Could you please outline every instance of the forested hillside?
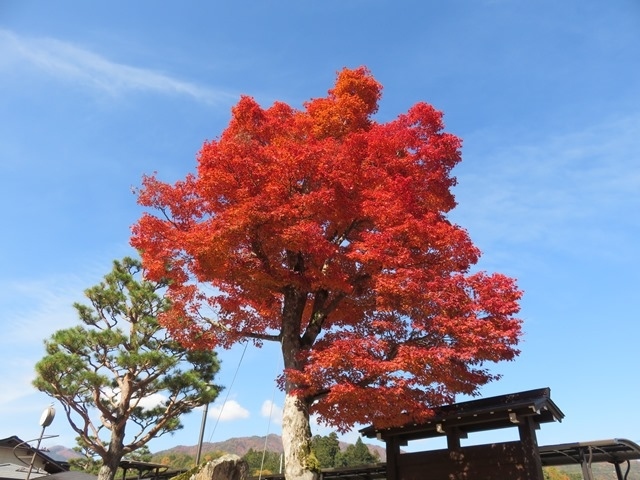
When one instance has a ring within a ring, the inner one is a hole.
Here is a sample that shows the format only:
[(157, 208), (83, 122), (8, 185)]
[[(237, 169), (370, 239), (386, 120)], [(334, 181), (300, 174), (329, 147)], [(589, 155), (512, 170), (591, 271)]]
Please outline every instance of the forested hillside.
[[(207, 442), (203, 444), (201, 455), (202, 461), (209, 461), (228, 453), (243, 457), (249, 464), (253, 474), (262, 470), (262, 474), (278, 472), (283, 451), (281, 436), (271, 434), (267, 438), (258, 436), (234, 438), (219, 442), (211, 443)], [(383, 462), (386, 458), (384, 448), (377, 446), (364, 444), (360, 439), (353, 445), (338, 441), (337, 434), (333, 433), (327, 436), (314, 436), (313, 441), (313, 448), (319, 464), (320, 468), (344, 467)], [(192, 446), (179, 446), (153, 454), (151, 462), (169, 465), (176, 469), (190, 469), (194, 464), (197, 453), (197, 445)]]

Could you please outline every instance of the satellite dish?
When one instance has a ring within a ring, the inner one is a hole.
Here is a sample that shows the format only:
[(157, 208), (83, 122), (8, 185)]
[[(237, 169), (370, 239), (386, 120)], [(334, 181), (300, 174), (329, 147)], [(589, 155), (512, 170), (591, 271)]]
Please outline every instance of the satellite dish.
[(49, 426), (52, 422), (55, 416), (55, 410), (52, 405), (51, 405), (43, 411), (43, 412), (40, 419), (40, 425), (44, 428)]

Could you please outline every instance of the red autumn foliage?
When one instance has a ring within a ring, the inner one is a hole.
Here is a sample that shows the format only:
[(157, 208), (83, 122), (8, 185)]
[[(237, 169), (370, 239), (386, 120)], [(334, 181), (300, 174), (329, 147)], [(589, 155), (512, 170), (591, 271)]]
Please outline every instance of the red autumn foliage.
[(197, 173), (171, 186), (152, 176), (144, 177), (139, 202), (155, 211), (144, 214), (133, 229), (132, 244), (139, 249), (150, 278), (171, 277), (170, 294), (176, 308), (161, 321), (186, 345), (227, 347), (244, 339), (281, 342), (285, 367), (281, 388), (296, 395), (328, 424), (343, 430), (356, 423), (388, 426), (427, 419), (430, 406), (451, 402), (456, 393), (476, 394), (478, 387), (496, 378), (485, 363), (514, 359), (522, 326), (516, 316), (521, 293), (512, 279), (500, 274), (470, 273), (480, 254), (465, 230), (446, 219), (454, 205), (452, 168), (460, 161), (461, 140), (443, 131), (442, 114), (427, 103), (418, 103), (392, 121), (380, 124), (373, 119), (383, 89), (366, 68), (340, 71), (335, 85), (326, 97), (309, 100), (300, 111), (280, 102), (264, 110), (251, 97), (242, 97), (232, 111), (232, 119), (218, 140), (205, 143), (199, 154)]

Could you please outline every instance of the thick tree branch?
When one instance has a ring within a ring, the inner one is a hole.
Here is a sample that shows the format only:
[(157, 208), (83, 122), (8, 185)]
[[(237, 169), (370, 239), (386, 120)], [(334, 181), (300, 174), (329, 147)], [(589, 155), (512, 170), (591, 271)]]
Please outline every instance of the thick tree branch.
[(281, 342), (282, 334), (269, 334), (257, 332), (248, 332), (242, 331), (238, 333), (242, 337), (258, 340), (265, 341)]

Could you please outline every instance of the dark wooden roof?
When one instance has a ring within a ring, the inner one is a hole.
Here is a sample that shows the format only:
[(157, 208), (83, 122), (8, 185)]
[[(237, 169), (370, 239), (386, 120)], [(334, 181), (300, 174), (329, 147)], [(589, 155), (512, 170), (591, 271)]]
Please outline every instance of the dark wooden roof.
[(120, 462), (119, 466), (124, 469), (134, 469), (142, 472), (151, 471), (167, 471), (170, 467), (164, 464), (124, 459)]
[(554, 466), (574, 464), (606, 462), (616, 464), (622, 463), (628, 460), (636, 460), (640, 459), (640, 446), (632, 441), (624, 439), (612, 439), (587, 442), (579, 442), (545, 446), (539, 448), (540, 455), (543, 465), (548, 466)]
[(130, 460), (121, 460), (119, 466), (126, 472), (130, 470), (134, 470), (138, 472), (137, 476), (139, 479), (148, 478), (159, 480), (172, 478), (187, 471), (183, 469), (175, 469), (169, 466), (163, 464)]
[(448, 429), (455, 428), (462, 434), (516, 426), (523, 417), (530, 417), (538, 424), (562, 420), (564, 414), (551, 399), (549, 387), (452, 404), (434, 408), (434, 416), (427, 422), (420, 424), (411, 424), (396, 428), (378, 429), (373, 426), (367, 427), (359, 431), (366, 437), (384, 439), (395, 437), (404, 441), (430, 438), (440, 436)]

